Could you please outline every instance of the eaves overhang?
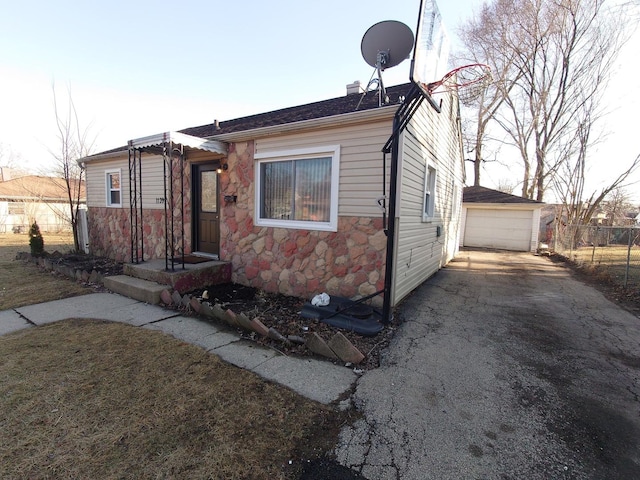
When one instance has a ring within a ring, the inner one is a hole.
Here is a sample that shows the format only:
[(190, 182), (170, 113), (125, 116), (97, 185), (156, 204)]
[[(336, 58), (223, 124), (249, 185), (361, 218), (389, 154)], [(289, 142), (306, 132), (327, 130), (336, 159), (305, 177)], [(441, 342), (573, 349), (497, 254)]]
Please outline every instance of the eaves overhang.
[(544, 207), (544, 203), (531, 203), (533, 202), (525, 203), (510, 203), (486, 202), (482, 203), (478, 202), (462, 202), (463, 207), (473, 209), (493, 209), (526, 210), (535, 210), (540, 209)]
[(111, 151), (80, 158), (76, 161), (80, 165), (97, 161), (102, 161), (124, 157), (130, 149), (137, 150), (146, 151), (150, 153), (156, 153), (161, 152), (162, 145), (172, 143), (176, 145), (180, 144), (187, 149), (205, 151), (213, 153), (219, 157), (223, 157), (227, 155), (228, 149), (227, 145), (223, 142), (216, 140), (197, 137), (177, 132), (165, 132), (132, 140), (126, 143), (128, 145)]
[(159, 147), (168, 143), (179, 144), (187, 148), (205, 151), (218, 154), (225, 157), (227, 153), (227, 145), (219, 141), (197, 137), (178, 132), (164, 132), (162, 133), (131, 140), (128, 143), (129, 148), (144, 150), (150, 148)]

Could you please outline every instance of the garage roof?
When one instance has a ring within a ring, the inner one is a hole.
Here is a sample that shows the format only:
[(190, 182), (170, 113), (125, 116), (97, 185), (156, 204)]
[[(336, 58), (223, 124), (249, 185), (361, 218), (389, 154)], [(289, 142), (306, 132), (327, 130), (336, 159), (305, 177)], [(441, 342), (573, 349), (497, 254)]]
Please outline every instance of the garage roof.
[(541, 204), (545, 203), (530, 199), (479, 186), (472, 186), (470, 187), (465, 187), (463, 191), (463, 203), (477, 203), (510, 204)]

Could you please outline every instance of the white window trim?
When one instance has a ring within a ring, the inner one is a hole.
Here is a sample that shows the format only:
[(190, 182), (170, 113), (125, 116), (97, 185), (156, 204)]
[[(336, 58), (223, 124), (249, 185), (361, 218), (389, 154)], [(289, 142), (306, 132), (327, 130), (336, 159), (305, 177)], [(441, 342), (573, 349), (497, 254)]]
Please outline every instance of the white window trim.
[[(291, 229), (298, 229), (337, 232), (338, 218), (340, 152), (340, 145), (323, 146), (261, 153), (257, 153), (253, 156), (256, 161), (254, 174), (255, 182), (255, 225), (260, 226)], [(331, 157), (331, 175), (330, 214), (328, 222), (264, 219), (260, 218), (260, 198), (261, 186), (260, 167), (262, 163), (278, 161), (299, 160), (309, 159), (318, 157)]]
[[(122, 184), (123, 184), (122, 179), (121, 168), (115, 169), (105, 170), (105, 192), (106, 206), (109, 208), (122, 208), (123, 193)], [(119, 174), (120, 181), (120, 186), (119, 190), (120, 194), (120, 203), (111, 203), (111, 195), (110, 197), (111, 190), (109, 184), (109, 175), (115, 173)]]
[[(437, 171), (436, 167), (431, 165), (425, 161), (424, 187), (423, 189), (422, 222), (433, 222), (435, 215), (435, 206), (437, 186)], [(427, 190), (429, 192), (430, 203), (427, 210), (426, 199)], [(429, 175), (430, 171), (433, 171), (433, 176)]]

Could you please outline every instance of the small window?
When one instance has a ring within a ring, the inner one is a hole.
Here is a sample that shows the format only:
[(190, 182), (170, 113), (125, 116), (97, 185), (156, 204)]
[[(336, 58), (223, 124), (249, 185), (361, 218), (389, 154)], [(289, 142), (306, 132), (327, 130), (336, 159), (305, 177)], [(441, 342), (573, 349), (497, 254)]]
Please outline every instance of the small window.
[(335, 231), (337, 227), (337, 214), (339, 155), (339, 147), (303, 149), (296, 151), (257, 155), (256, 177), (257, 181), (256, 200), (258, 216), (256, 224), (277, 227)]
[(427, 165), (425, 171), (424, 192), (423, 215), (423, 221), (431, 221), (434, 215), (435, 209), (436, 191), (435, 193), (436, 185), (436, 170), (431, 166)]
[(8, 214), (11, 215), (18, 215), (20, 216), (25, 215), (26, 210), (25, 207), (25, 203), (23, 202), (15, 202), (12, 201), (8, 202)]
[(107, 206), (114, 207), (122, 207), (121, 190), (121, 174), (120, 170), (115, 170), (113, 171), (106, 171), (106, 200)]

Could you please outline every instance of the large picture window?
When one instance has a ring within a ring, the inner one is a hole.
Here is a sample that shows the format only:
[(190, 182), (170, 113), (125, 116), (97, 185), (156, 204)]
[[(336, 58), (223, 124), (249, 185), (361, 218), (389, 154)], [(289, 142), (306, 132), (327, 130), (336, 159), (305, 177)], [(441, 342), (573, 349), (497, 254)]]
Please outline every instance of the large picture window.
[(256, 155), (257, 162), (256, 173), (257, 182), (256, 197), (257, 225), (336, 231), (337, 225), (337, 206), (338, 192), (339, 146), (330, 148), (308, 149), (286, 152), (277, 152), (260, 156)]
[(121, 190), (121, 173), (119, 169), (105, 172), (106, 178), (106, 200), (107, 206), (112, 207), (122, 207)]

